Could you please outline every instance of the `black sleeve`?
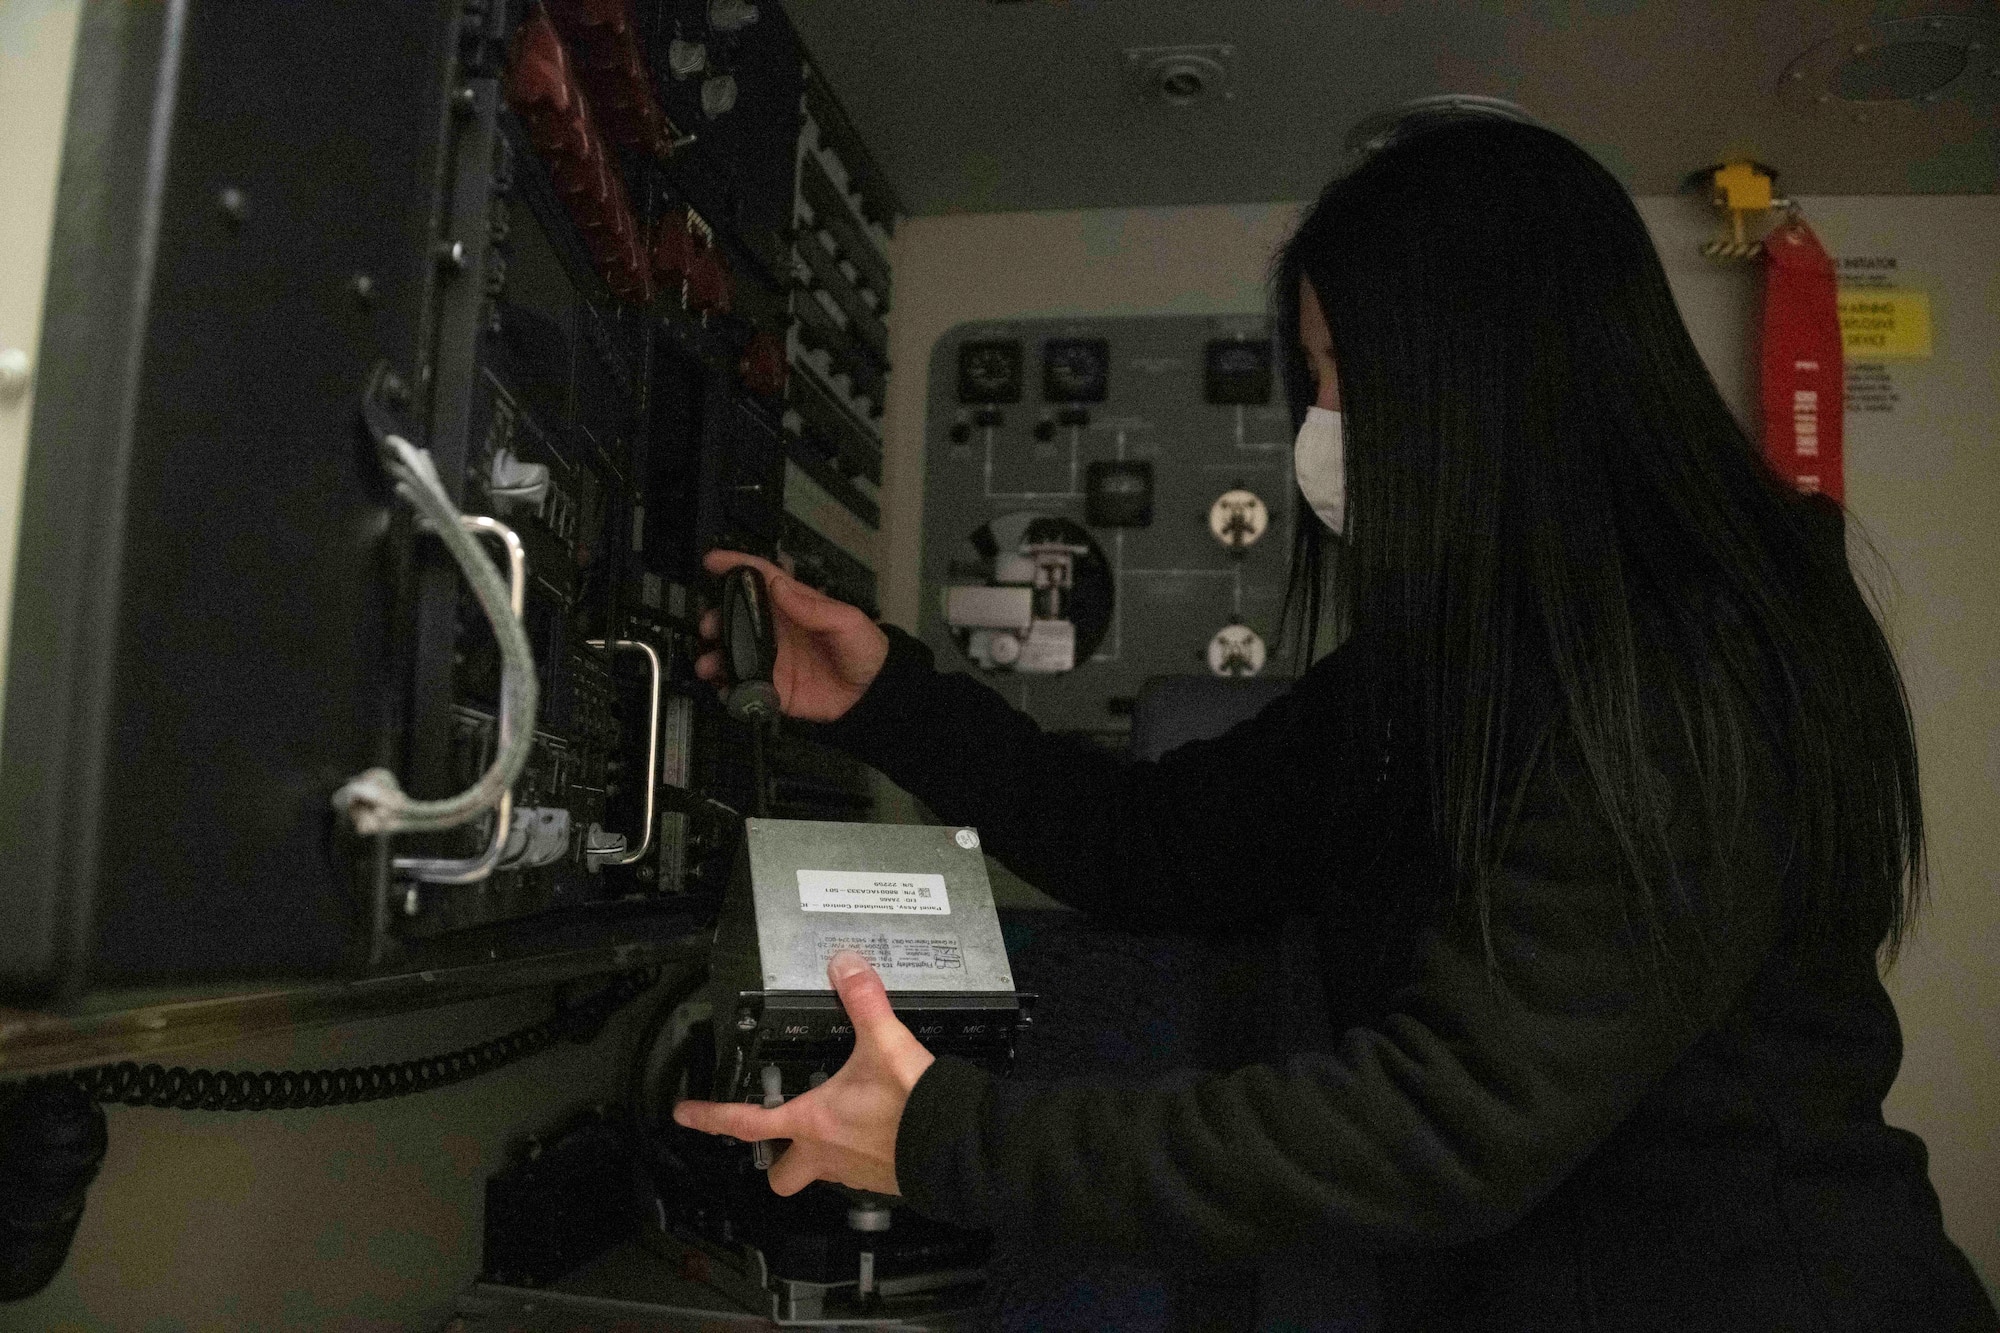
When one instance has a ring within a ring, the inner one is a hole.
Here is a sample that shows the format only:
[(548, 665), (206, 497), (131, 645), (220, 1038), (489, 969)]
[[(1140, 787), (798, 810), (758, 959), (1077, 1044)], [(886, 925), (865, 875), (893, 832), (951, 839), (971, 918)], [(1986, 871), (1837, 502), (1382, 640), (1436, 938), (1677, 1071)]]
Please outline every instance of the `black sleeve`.
[[(1346, 1031), (1335, 1053), (1297, 1056), (1286, 1066), (1122, 1086), (1099, 1081), (1039, 1085), (999, 1081), (965, 1062), (941, 1057), (918, 1083), (902, 1117), (896, 1153), (899, 1187), (918, 1210), (947, 1221), (994, 1228), (1022, 1243), (1165, 1264), (1232, 1263), (1313, 1244), (1381, 1251), (1463, 1242), (1510, 1226), (1592, 1152), (1746, 985), (1775, 936), (1779, 842), (1762, 823), (1724, 848), (1690, 834), (1675, 853), (1702, 873), (1683, 875), (1690, 915), (1671, 919), (1666, 939), (1677, 963), (1655, 976), (1630, 935), (1616, 846), (1547, 781), (1531, 788), (1493, 891), (1490, 970), (1477, 914), (1448, 913), (1415, 940), (1414, 966), (1378, 1021)], [(1697, 912), (1706, 962), (1681, 967), (1692, 958)]]
[(1333, 879), (1342, 822), (1358, 823), (1383, 759), (1344, 753), (1340, 653), (1322, 661), (1293, 691), (1219, 738), (1185, 745), (1152, 763), (1127, 762), (1082, 739), (1050, 735), (971, 676), (937, 672), (928, 647), (889, 626), (889, 658), (865, 695), (841, 721), (816, 729), (821, 737), (868, 762), (928, 805), (943, 821), (977, 828), (988, 852), (1028, 881), (1060, 900), (1132, 928), (1214, 928), (1221, 920), (1243, 930), (1281, 919)]

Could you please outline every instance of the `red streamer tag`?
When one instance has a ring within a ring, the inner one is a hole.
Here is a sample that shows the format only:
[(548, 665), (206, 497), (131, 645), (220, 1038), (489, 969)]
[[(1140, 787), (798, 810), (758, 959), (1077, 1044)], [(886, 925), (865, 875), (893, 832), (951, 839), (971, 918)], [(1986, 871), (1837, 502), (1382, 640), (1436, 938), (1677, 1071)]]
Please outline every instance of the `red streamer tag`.
[(1808, 226), (1795, 218), (1778, 226), (1766, 239), (1762, 353), (1763, 440), (1766, 459), (1777, 474), (1801, 491), (1822, 493), (1838, 504), (1843, 501), (1842, 435), (1844, 407), (1843, 353), (1834, 264)]

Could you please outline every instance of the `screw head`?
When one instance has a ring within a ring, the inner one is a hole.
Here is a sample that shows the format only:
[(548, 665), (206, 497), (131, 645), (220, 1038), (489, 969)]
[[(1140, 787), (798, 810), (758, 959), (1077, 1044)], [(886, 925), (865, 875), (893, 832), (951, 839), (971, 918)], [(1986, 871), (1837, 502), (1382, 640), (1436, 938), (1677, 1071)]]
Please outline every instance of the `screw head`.
[(450, 271), (464, 271), (469, 265), (469, 258), (464, 242), (454, 241), (439, 249), (439, 264)]
[(372, 305), (375, 293), (375, 285), (371, 275), (364, 273), (356, 273), (349, 279), (348, 286), (357, 302), (364, 306)]
[(222, 189), (217, 196), (217, 206), (227, 219), (233, 222), (241, 222), (247, 213), (247, 196), (243, 190), (234, 186), (229, 186)]
[(18, 400), (25, 394), (30, 378), (31, 360), (27, 351), (21, 348), (8, 348), (0, 351), (0, 401), (11, 402)]

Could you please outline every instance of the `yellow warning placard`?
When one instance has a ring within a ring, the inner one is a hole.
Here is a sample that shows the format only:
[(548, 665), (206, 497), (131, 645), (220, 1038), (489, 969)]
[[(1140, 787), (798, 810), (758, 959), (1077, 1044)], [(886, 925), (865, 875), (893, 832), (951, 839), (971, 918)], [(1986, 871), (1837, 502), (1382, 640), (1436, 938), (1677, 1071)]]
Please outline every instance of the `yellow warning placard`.
[(1852, 361), (1866, 361), (1931, 357), (1933, 348), (1929, 300), (1927, 292), (1886, 288), (1841, 287), (1837, 295), (1845, 358)]

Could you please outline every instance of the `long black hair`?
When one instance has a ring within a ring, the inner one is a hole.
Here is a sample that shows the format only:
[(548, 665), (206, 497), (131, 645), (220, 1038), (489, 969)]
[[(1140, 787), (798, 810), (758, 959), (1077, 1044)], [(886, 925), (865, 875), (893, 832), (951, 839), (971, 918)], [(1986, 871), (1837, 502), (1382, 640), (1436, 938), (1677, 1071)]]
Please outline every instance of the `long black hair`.
[(1574, 143), (1536, 126), (1484, 119), (1431, 127), (1383, 150), (1329, 186), (1279, 255), (1273, 274), (1278, 333), (1295, 420), (1313, 395), (1299, 330), (1300, 280), (1311, 282), (1330, 328), (1346, 434), (1347, 517), (1340, 549), (1299, 503), (1290, 623), (1303, 631), (1307, 656), (1321, 624), (1354, 637), (1383, 723), (1407, 718), (1451, 881), (1488, 918), (1488, 888), (1538, 737), (1561, 727), (1580, 759), (1589, 798), (1621, 846), (1643, 936), (1662, 949), (1664, 922), (1685, 905), (1667, 834), (1675, 803), (1660, 774), (1693, 772), (1713, 815), (1740, 814), (1752, 746), (1780, 755), (1792, 849), (1786, 879), (1792, 925), (1815, 937), (1901, 942), (1921, 881), (1923, 830), (1910, 711), (1890, 648), (1850, 573), (1832, 505), (1793, 493), (1771, 473), (1720, 396), (1683, 325), (1648, 233), (1620, 183)]

